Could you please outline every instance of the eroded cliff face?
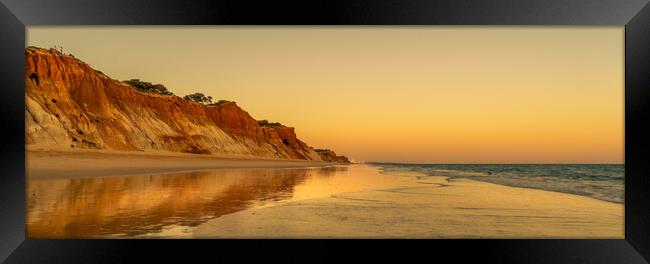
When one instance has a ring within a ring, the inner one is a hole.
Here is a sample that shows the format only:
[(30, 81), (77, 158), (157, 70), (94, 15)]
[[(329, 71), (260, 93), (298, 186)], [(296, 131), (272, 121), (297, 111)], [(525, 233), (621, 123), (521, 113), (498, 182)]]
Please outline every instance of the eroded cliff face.
[(49, 148), (82, 148), (145, 151), (156, 150), (205, 154), (236, 154), (272, 158), (322, 160), (320, 155), (312, 148), (297, 138), (294, 129), (289, 127), (260, 127), (252, 116), (232, 102), (207, 106), (177, 97), (139, 91), (124, 83), (112, 79), (72, 56), (62, 54), (57, 51), (30, 47), (26, 51), (25, 77), (26, 89), (26, 144)]
[(316, 153), (318, 153), (322, 161), (333, 162), (338, 163), (347, 164), (351, 163), (349, 159), (345, 156), (338, 156), (334, 151), (327, 149), (315, 149)]

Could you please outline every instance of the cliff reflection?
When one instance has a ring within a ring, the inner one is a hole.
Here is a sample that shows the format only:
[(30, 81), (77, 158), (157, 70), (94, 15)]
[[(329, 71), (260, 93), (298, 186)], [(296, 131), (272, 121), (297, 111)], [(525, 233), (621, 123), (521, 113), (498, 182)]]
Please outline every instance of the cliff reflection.
[[(310, 182), (316, 182), (320, 184), (340, 172), (345, 172), (348, 167), (325, 167), (321, 168), (287, 169), (234, 169), (160, 175), (81, 179), (58, 179), (28, 180), (27, 189), (27, 236), (31, 238), (65, 238), (107, 236), (134, 236), (161, 232), (164, 227), (174, 226), (193, 227), (210, 219), (249, 208), (292, 198), (296, 186)], [(316, 194), (312, 191), (311, 195), (329, 195), (326, 193)], [(307, 189), (318, 190), (318, 186)]]

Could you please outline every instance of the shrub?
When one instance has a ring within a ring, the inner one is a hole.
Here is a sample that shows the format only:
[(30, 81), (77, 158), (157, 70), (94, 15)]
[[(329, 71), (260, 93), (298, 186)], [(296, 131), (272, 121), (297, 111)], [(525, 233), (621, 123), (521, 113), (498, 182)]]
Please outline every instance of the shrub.
[(129, 79), (131, 80), (126, 80), (122, 82), (126, 83), (140, 91), (155, 93), (163, 95), (173, 96), (174, 94), (167, 89), (164, 85), (160, 84), (153, 84), (149, 82), (140, 81), (139, 79)]
[(283, 127), (285, 126), (278, 122), (270, 122), (267, 120), (259, 120), (258, 119), (257, 124), (264, 127)]
[(206, 104), (206, 105), (215, 106), (222, 105), (222, 104), (231, 102), (233, 101), (223, 100), (219, 100), (218, 102)]
[(210, 96), (206, 96), (202, 93), (197, 93), (199, 92), (191, 94), (190, 94), (183, 97), (183, 98), (194, 102), (199, 103), (206, 105), (212, 104), (212, 97)]

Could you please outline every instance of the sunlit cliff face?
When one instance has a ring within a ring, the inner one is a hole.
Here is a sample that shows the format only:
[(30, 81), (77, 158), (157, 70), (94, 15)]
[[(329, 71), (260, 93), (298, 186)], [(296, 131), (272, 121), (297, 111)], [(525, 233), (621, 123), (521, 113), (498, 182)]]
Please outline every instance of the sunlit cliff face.
[(30, 145), (63, 149), (80, 148), (126, 150), (158, 150), (204, 154), (235, 154), (271, 158), (321, 160), (319, 156), (311, 147), (299, 140), (292, 127), (260, 127), (253, 117), (233, 102), (216, 105), (205, 106), (174, 96), (166, 96), (141, 92), (124, 83), (112, 79), (72, 56), (49, 50), (29, 47), (26, 51), (26, 67), (25, 71), (26, 93), (26, 143)]

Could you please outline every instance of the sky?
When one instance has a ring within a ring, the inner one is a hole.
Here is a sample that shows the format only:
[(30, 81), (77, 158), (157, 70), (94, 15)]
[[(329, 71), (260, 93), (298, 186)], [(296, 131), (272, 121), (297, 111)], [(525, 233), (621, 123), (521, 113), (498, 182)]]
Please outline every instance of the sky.
[(27, 45), (49, 48), (56, 45), (114, 79), (123, 80), (135, 78), (164, 85), (178, 96), (200, 91), (215, 98), (235, 101), (256, 119), (266, 119), (294, 127), (300, 139), (315, 148), (328, 148), (359, 161), (419, 163), (624, 163), (624, 27), (444, 26), (336, 27), (314, 26), (275, 27), (229, 26), (170, 27), (166, 26), (40, 26), (27, 28)]

